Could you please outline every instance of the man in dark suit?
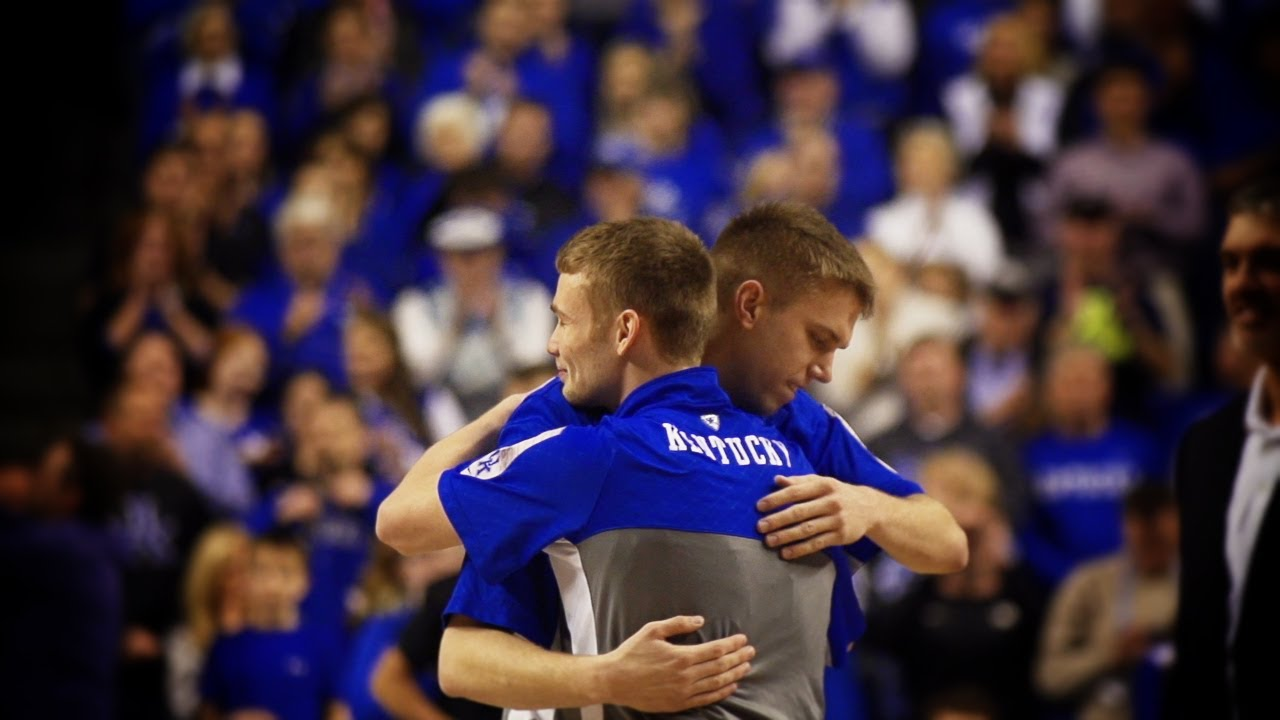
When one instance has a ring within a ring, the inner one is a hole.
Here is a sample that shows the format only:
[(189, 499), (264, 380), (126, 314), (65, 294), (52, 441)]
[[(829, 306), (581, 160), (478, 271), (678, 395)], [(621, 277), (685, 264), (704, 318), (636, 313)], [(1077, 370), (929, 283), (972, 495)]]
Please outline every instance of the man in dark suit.
[(1223, 294), (1233, 342), (1262, 363), (1250, 391), (1190, 428), (1179, 447), (1175, 478), (1182, 522), (1180, 602), (1170, 714), (1178, 717), (1247, 720), (1275, 716), (1280, 700), (1272, 656), (1280, 647), (1280, 493), (1274, 492), (1280, 477), (1280, 184), (1269, 182), (1247, 189), (1235, 198), (1222, 246)]

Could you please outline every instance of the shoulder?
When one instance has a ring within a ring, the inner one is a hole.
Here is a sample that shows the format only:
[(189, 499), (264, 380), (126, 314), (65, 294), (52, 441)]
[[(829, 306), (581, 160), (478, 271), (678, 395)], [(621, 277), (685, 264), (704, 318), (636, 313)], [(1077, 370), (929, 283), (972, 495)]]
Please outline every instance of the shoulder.
[[(1241, 392), (1213, 412), (1191, 424), (1179, 444), (1179, 448), (1197, 447), (1203, 444), (1217, 446), (1237, 438), (1242, 442), (1244, 437), (1244, 417), (1249, 396)], [(1232, 451), (1236, 451), (1238, 442), (1232, 445)]]

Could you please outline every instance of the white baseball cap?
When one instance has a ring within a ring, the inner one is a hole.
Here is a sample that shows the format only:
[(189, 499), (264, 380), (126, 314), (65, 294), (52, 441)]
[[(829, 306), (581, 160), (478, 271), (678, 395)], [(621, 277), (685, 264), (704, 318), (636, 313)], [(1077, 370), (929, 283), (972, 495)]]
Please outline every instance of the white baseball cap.
[(463, 207), (447, 211), (436, 218), (430, 225), (428, 232), (429, 243), (435, 250), (462, 252), (486, 249), (501, 245), (503, 237), (503, 220), (499, 214), (490, 210), (478, 207)]

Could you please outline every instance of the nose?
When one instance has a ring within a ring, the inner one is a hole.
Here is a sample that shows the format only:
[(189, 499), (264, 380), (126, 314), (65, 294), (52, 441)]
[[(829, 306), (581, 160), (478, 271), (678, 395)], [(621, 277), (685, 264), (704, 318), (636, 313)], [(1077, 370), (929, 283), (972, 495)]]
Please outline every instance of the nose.
[(549, 354), (554, 357), (559, 357), (559, 351), (557, 333), (558, 335), (558, 329), (552, 333), (547, 342), (546, 349)]
[(821, 383), (829, 383), (832, 378), (832, 367), (834, 354), (830, 353), (820, 358), (817, 362), (810, 366), (809, 373), (811, 379)]

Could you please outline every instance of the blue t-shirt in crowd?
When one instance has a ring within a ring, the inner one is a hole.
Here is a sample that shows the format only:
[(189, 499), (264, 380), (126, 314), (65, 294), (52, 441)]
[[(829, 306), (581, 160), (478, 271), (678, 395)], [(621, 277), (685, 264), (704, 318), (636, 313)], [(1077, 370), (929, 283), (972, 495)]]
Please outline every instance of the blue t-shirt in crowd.
[(285, 631), (245, 630), (235, 634), (219, 636), (210, 651), (201, 679), (201, 699), (225, 715), (239, 710), (260, 709), (270, 711), (277, 720), (313, 720), (324, 717), (328, 703), (336, 698), (337, 677), (341, 654), (329, 641), (325, 633), (318, 633), (305, 623), (296, 629)]
[(350, 711), (353, 720), (390, 720), (391, 715), (387, 714), (372, 695), (371, 684), (373, 673), (380, 658), (385, 651), (395, 646), (401, 632), (413, 616), (413, 611), (407, 608), (370, 617), (359, 629), (352, 643), (340, 681), (340, 698)]
[[(894, 187), (892, 166), (888, 149), (882, 135), (871, 126), (860, 121), (843, 119), (835, 122), (828, 128), (840, 147), (840, 181), (834, 206), (824, 212), (844, 235), (851, 237), (861, 234), (865, 225), (865, 217), (870, 208), (891, 198)], [(784, 130), (780, 124), (775, 123), (758, 131), (747, 145), (743, 156), (749, 161), (762, 150), (782, 147), (786, 142)]]
[[(373, 493), (365, 507), (354, 509), (341, 507), (326, 498), (319, 518), (294, 528), (308, 547), (310, 591), (302, 603), (302, 615), (306, 623), (317, 628), (319, 632), (332, 632), (336, 643), (345, 637), (346, 599), (349, 592), (357, 583), (369, 555), (370, 548), (375, 536), (374, 530), (378, 505), (391, 493), (392, 486), (383, 480), (373, 479)], [(246, 524), (252, 533), (261, 534), (277, 526), (275, 511), (282, 489), (268, 496), (246, 519)]]
[(1085, 439), (1067, 439), (1051, 433), (1032, 440), (1024, 450), (1025, 465), (1030, 484), (1030, 509), (1028, 521), (1019, 536), (1027, 563), (1048, 583), (1057, 584), (1079, 563), (1116, 551), (1121, 545), (1121, 523), (1123, 500), (1127, 492), (1138, 483), (1159, 480), (1162, 463), (1153, 441), (1143, 430), (1117, 421), (1098, 437)]
[(320, 317), (306, 332), (291, 340), (284, 337), (284, 326), (289, 305), (296, 288), (285, 276), (271, 277), (246, 289), (229, 313), (230, 320), (247, 324), (260, 334), (268, 345), (272, 362), (271, 379), (277, 384), (296, 372), (313, 369), (321, 372), (334, 387), (345, 388), (347, 384), (345, 371), (342, 339), (348, 299), (352, 295), (369, 292), (364, 284), (351, 275), (339, 272), (330, 281), (324, 291), (324, 308)]
[[(904, 478), (871, 454), (842, 417), (801, 391), (794, 400), (766, 421), (813, 460), (816, 472), (869, 486), (900, 498), (922, 492), (921, 486)], [(559, 602), (556, 585), (545, 557), (537, 557), (525, 571), (510, 575), (500, 583), (487, 584), (468, 562), (459, 578), (459, 597), (470, 595), (485, 599), (465, 608), (461, 603), (451, 604), (447, 612), (467, 615), (481, 622), (513, 630), (544, 646), (550, 645), (556, 629)], [(563, 396), (563, 383), (555, 378), (530, 394), (505, 425), (498, 442), (502, 446), (514, 445), (554, 428), (588, 425), (598, 422), (603, 414), (573, 407)], [(842, 553), (831, 554), (842, 574), (833, 588), (831, 625), (829, 635), (833, 663), (841, 663), (849, 645), (865, 631), (865, 618), (852, 591), (850, 559)], [(856, 563), (867, 562), (879, 552), (879, 548), (866, 537), (848, 548)]]

